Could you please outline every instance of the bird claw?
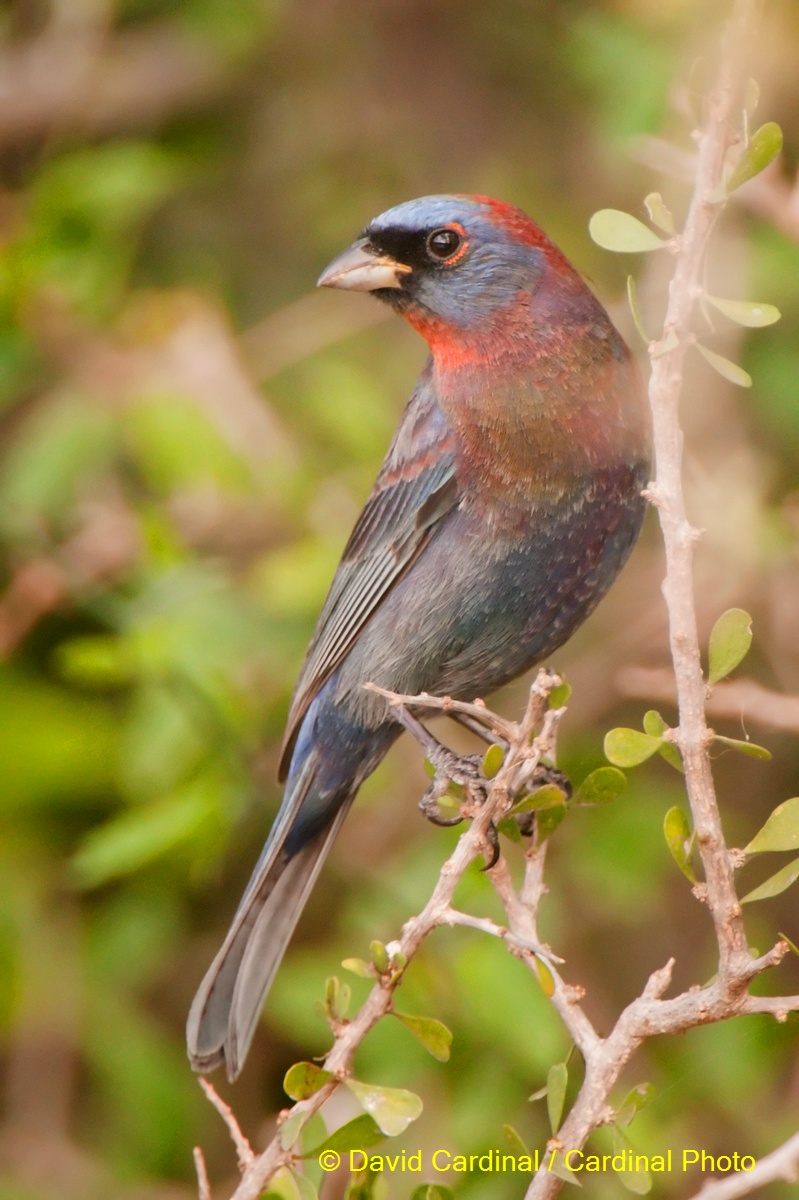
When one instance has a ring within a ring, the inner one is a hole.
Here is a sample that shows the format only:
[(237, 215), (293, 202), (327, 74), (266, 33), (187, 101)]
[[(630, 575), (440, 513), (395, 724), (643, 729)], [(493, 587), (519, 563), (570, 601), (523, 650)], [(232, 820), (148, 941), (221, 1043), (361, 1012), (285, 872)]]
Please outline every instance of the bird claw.
[(437, 779), (427, 790), (418, 803), (418, 808), (424, 817), (433, 824), (440, 827), (450, 827), (461, 823), (464, 819), (461, 814), (448, 818), (441, 815), (438, 805), (438, 801), (445, 793), (449, 780), (441, 780), (441, 785)]
[(492, 820), (486, 831), (486, 838), (487, 846), (489, 853), (485, 855), (486, 861), (481, 871), (486, 872), (490, 871), (496, 864), (500, 856), (500, 845), (498, 832), (495, 825)]

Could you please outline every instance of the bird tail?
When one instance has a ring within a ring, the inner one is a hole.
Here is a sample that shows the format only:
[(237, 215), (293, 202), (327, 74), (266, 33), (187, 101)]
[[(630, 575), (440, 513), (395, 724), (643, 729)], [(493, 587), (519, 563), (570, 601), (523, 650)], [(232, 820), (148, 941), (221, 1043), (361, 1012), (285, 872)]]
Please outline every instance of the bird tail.
[(265, 998), (313, 886), (351, 802), (352, 794), (345, 799), (332, 822), (289, 857), (284, 848), (297, 812), (313, 783), (313, 765), (308, 761), (284, 803), (222, 947), (207, 972), (194, 999), (187, 1022), (187, 1048), (193, 1070), (205, 1073), (224, 1063), (229, 1080), (234, 1081), (243, 1066)]

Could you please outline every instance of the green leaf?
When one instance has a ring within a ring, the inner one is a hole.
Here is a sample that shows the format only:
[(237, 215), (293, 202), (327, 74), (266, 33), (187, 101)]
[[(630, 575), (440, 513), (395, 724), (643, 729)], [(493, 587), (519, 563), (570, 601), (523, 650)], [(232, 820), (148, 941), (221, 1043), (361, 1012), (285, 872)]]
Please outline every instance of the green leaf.
[(752, 387), (752, 378), (745, 370), (733, 362), (707, 348), (697, 341), (696, 348), (717, 373), (731, 382), (739, 386), (746, 387)]
[(719, 617), (712, 628), (709, 641), (709, 662), (708, 683), (711, 687), (731, 673), (740, 663), (748, 652), (752, 642), (752, 616), (741, 608), (730, 608)]
[(750, 892), (741, 899), (742, 904), (770, 898), (780, 894), (793, 884), (799, 877), (799, 858), (797, 858)]
[(715, 734), (712, 741), (726, 745), (733, 749), (750, 757), (766, 760), (770, 760), (772, 757), (771, 753), (765, 748), (749, 741), (734, 739)]
[(402, 1014), (393, 1009), (395, 1015), (413, 1034), (431, 1055), (441, 1062), (449, 1061), (452, 1039), (452, 1033), (443, 1023), (433, 1018), (413, 1016)]
[(745, 848), (744, 853), (748, 855), (765, 852), (799, 850), (799, 796), (787, 800), (781, 804), (772, 812), (764, 825)]
[(751, 137), (747, 146), (725, 185), (728, 194), (765, 169), (781, 152), (783, 144), (783, 135), (780, 126), (774, 122), (768, 122), (759, 128)]
[(583, 1186), (578, 1176), (566, 1165), (563, 1151), (559, 1150), (553, 1155), (548, 1151), (545, 1162), (547, 1172), (575, 1186), (579, 1187)]
[(551, 1065), (547, 1077), (547, 1108), (552, 1134), (556, 1135), (560, 1126), (568, 1081), (568, 1069), (565, 1061)]
[(295, 1101), (304, 1100), (319, 1090), (335, 1076), (312, 1062), (305, 1061), (294, 1064), (287, 1072), (284, 1078), (283, 1087), (287, 1095)]
[(264, 1200), (317, 1200), (317, 1192), (310, 1180), (304, 1176), (288, 1167), (282, 1166), (270, 1180)]
[(686, 817), (679, 807), (673, 806), (666, 814), (664, 820), (664, 834), (666, 842), (674, 860), (687, 879), (693, 883), (697, 881), (689, 856), (690, 852), (691, 831)]
[(434, 1184), (425, 1183), (415, 1188), (411, 1196), (411, 1200), (455, 1200), (455, 1193), (448, 1187), (440, 1183)]
[(293, 1146), (300, 1134), (304, 1125), (309, 1118), (308, 1113), (303, 1111), (293, 1111), (280, 1126), (280, 1141), (281, 1149), (288, 1150)]
[(525, 1156), (532, 1157), (529, 1150), (521, 1136), (514, 1127), (506, 1123), (503, 1127), (503, 1136), (511, 1151), (516, 1157)]
[[(646, 1195), (651, 1189), (652, 1185), (651, 1176), (647, 1170), (630, 1170), (624, 1169), (615, 1172), (623, 1186), (629, 1191), (637, 1195)], [(623, 1156), (623, 1160), (627, 1162), (627, 1153), (634, 1148), (629, 1140), (617, 1126), (611, 1125), (611, 1134), (614, 1156)]]
[(548, 997), (552, 997), (555, 992), (555, 980), (548, 966), (542, 959), (536, 958), (536, 969), (539, 982), (544, 993)]
[(549, 838), (566, 816), (567, 808), (565, 802), (558, 805), (550, 805), (537, 811), (536, 822), (536, 834), (537, 844), (540, 845)]
[(617, 767), (630, 768), (641, 764), (658, 751), (663, 743), (663, 739), (630, 728), (614, 728), (607, 733), (604, 742), (604, 752), (609, 761)]
[(373, 964), (380, 975), (384, 975), (389, 969), (389, 957), (385, 946), (380, 940), (373, 940), (370, 944), (370, 952)]
[(631, 1089), (620, 1105), (616, 1113), (616, 1124), (620, 1126), (627, 1126), (632, 1123), (634, 1117), (655, 1097), (655, 1088), (651, 1083), (645, 1082)]
[(564, 680), (554, 687), (549, 694), (548, 701), (548, 705), (549, 709), (558, 709), (565, 706), (570, 698), (573, 690), (570, 684)]
[(756, 328), (763, 327), (776, 323), (781, 318), (781, 313), (774, 305), (743, 300), (726, 300), (706, 294), (705, 299), (724, 315), (736, 323), (746, 327)]
[(682, 760), (679, 749), (674, 743), (668, 740), (665, 736), (670, 728), (657, 710), (649, 710), (644, 717), (643, 723), (645, 732), (651, 736), (664, 738), (658, 752), (669, 764), (679, 771), (684, 772)]
[(653, 192), (645, 196), (644, 203), (652, 223), (670, 236), (674, 236), (676, 232), (673, 216), (664, 202), (661, 193)]
[(372, 1116), (367, 1113), (363, 1113), (335, 1131), (321, 1144), (305, 1152), (302, 1157), (307, 1158), (318, 1157), (323, 1150), (332, 1150), (341, 1153), (356, 1149), (365, 1149), (375, 1145), (382, 1141), (385, 1135)]
[(515, 820), (511, 818), (504, 818), (498, 822), (496, 827), (498, 832), (516, 844), (520, 845), (524, 843), (524, 839)]
[(635, 327), (643, 341), (648, 345), (651, 340), (644, 327), (639, 305), (636, 283), (632, 275), (628, 275), (627, 280), (627, 290), (628, 302)]
[(629, 213), (613, 209), (604, 209), (594, 213), (589, 223), (589, 234), (598, 245), (607, 250), (622, 253), (630, 253), (645, 252), (664, 248), (665, 242), (647, 226)]
[(618, 798), (626, 790), (627, 782), (625, 775), (615, 767), (600, 767), (593, 771), (582, 781), (572, 799), (572, 803), (586, 805), (597, 805), (609, 803)]
[(347, 984), (343, 984), (337, 977), (331, 976), (326, 979), (324, 1005), (326, 1014), (330, 1020), (336, 1022), (345, 1019), (351, 997), (351, 989)]
[(493, 744), (487, 748), (484, 758), (482, 770), (485, 778), (490, 779), (494, 778), (500, 770), (503, 764), (505, 756), (505, 751), (503, 747), (497, 744)]
[(355, 1095), (367, 1114), (373, 1118), (383, 1133), (389, 1136), (398, 1136), (421, 1114), (423, 1107), (421, 1098), (408, 1090), (364, 1083), (353, 1079), (345, 1080), (347, 1088)]
[(643, 723), (644, 731), (649, 735), (655, 737), (661, 737), (668, 731), (669, 727), (658, 711), (654, 710), (649, 710), (644, 714)]
[(509, 815), (532, 811), (538, 811), (565, 806), (565, 792), (555, 784), (546, 784), (521, 798), (509, 811)]
[(374, 980), (375, 976), (374, 967), (370, 964), (359, 958), (347, 958), (340, 963), (345, 969), (362, 978)]

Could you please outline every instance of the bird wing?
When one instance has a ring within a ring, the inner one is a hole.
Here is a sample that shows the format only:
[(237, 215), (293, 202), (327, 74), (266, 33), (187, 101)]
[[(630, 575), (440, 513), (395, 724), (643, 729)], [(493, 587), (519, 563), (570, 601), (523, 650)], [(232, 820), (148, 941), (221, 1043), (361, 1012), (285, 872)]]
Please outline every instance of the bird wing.
[(346, 545), (299, 676), (293, 696), (281, 756), (279, 778), (286, 776), (300, 723), (319, 688), (344, 659), (365, 624), (425, 546), (436, 523), (458, 503), (460, 496), (455, 470), (454, 441), (451, 430), (437, 404), (429, 363), (407, 406), (372, 491)]

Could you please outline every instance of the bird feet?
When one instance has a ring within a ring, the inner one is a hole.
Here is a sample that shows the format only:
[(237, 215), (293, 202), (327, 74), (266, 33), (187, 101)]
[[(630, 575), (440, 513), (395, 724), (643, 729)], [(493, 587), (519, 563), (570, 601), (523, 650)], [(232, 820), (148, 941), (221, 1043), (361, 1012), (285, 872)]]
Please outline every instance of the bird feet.
[(430, 737), (430, 744), (426, 745), (427, 756), (436, 771), (436, 776), (419, 803), (419, 810), (431, 823), (441, 826), (451, 826), (459, 824), (465, 817), (461, 812), (452, 817), (442, 816), (439, 802), (445, 797), (450, 797), (452, 801), (459, 804), (464, 801), (480, 805), (485, 802), (488, 792), (485, 778), (481, 772), (482, 757), (477, 755), (460, 757)]

